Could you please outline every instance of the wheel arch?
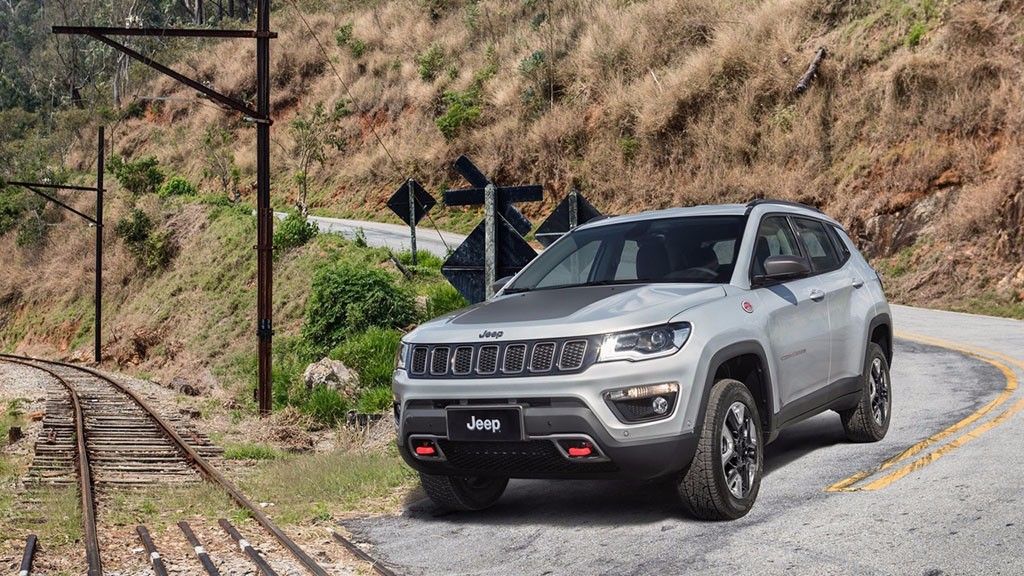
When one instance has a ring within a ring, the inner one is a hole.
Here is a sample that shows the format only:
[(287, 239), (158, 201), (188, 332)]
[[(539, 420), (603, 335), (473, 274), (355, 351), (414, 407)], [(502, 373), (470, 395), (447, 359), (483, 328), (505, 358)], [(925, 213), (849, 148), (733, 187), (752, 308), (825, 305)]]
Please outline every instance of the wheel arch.
[(742, 382), (747, 386), (758, 405), (764, 437), (768, 440), (774, 439), (777, 426), (772, 374), (765, 350), (761, 343), (755, 340), (745, 340), (725, 346), (713, 355), (709, 361), (707, 374), (700, 411), (698, 417), (698, 422), (703, 422), (706, 414), (707, 404), (711, 389), (717, 381), (723, 378), (731, 378)]
[[(869, 324), (867, 342), (878, 344), (882, 349), (887, 361), (891, 367), (893, 356), (893, 338), (891, 316), (887, 313), (881, 313), (874, 317)], [(865, 357), (861, 362), (862, 366), (866, 360), (867, 351), (865, 346)]]

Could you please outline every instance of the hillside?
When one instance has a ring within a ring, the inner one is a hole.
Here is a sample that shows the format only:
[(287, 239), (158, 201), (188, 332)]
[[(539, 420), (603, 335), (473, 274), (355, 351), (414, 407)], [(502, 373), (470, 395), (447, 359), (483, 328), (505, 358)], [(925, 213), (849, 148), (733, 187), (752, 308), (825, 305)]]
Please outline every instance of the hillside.
[[(382, 202), (406, 176), (414, 176), (435, 191), (461, 182), (448, 166), (459, 153), (467, 153), (500, 182), (543, 182), (547, 200), (523, 209), (537, 223), (573, 184), (606, 213), (775, 196), (814, 204), (840, 219), (884, 273), (888, 293), (897, 302), (1024, 316), (1024, 215), (1021, 83), (1024, 66), (1024, 4), (1014, 1), (684, 1), (422, 1), (276, 1), (272, 70), (274, 203), (283, 209), (299, 201), (294, 121), (319, 117), (332, 142), (306, 172), (311, 212), (390, 220)], [(173, 82), (135, 67), (130, 74), (128, 113), (106, 113), (113, 152), (132, 160), (154, 155), (167, 175), (180, 174), (199, 185), (201, 196), (192, 200), (138, 200), (178, 248), (166, 270), (142, 275), (135, 260), (109, 229), (107, 345), (118, 364), (166, 378), (199, 366), (211, 381), (227, 372), (251, 346), (254, 282), (253, 225), (247, 211), (252, 199), (254, 132), (250, 126)], [(0, 238), (5, 269), (0, 279), (0, 347), (66, 355), (87, 350), (91, 318), (91, 231), (51, 210), (46, 212), (50, 240), (32, 248), (18, 247), (13, 230)], [(244, 40), (200, 45), (198, 41), (161, 44), (161, 54), (219, 90), (244, 97), (254, 93), (253, 46)], [(311, 275), (325, 250), (317, 243), (279, 258), (276, 291), (279, 336), (298, 335)], [(53, 163), (88, 181), (95, 121), (78, 111)], [(820, 45), (829, 53), (812, 88), (797, 97), (792, 88)], [(437, 224), (465, 232), (478, 216), (470, 211), (437, 207)], [(127, 215), (136, 199), (114, 185), (110, 221)], [(243, 197), (241, 207), (216, 206), (234, 189)], [(4, 157), (24, 148), (7, 139)], [(235, 174), (216, 165), (218, 149)]]

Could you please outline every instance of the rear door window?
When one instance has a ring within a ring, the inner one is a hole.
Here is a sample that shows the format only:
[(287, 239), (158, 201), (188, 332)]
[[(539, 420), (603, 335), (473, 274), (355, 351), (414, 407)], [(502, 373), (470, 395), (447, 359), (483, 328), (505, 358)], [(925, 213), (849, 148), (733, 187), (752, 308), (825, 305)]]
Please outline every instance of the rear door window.
[(805, 218), (792, 218), (798, 235), (809, 256), (814, 273), (821, 273), (837, 269), (840, 265), (840, 261), (833, 243), (823, 223), (819, 221)]

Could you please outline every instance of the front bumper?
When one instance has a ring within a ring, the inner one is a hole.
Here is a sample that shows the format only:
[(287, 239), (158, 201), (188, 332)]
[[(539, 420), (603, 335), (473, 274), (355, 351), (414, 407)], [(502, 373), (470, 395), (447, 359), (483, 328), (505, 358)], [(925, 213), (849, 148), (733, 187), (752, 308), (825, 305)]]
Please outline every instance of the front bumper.
[[(447, 439), (447, 423), (444, 405), (428, 401), (408, 402), (400, 415), (399, 450), (406, 462), (415, 470), (430, 474), (470, 476), (496, 476), (518, 478), (615, 478), (650, 479), (665, 476), (682, 470), (688, 466), (696, 450), (697, 438), (693, 433), (619, 441), (611, 436), (594, 413), (580, 400), (572, 398), (550, 398), (521, 401), (526, 440), (515, 442), (454, 442)], [(570, 458), (558, 442), (567, 439), (589, 440), (597, 449), (593, 458)], [(411, 448), (411, 439), (429, 439), (435, 441), (440, 454), (430, 458), (418, 457)]]

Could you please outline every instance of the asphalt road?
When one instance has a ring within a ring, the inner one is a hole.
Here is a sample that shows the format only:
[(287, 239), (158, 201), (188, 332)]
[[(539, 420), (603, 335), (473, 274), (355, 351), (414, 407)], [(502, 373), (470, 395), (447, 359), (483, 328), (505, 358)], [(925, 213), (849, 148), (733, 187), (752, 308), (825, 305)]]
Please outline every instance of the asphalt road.
[[(386, 247), (396, 251), (410, 250), (410, 227), (403, 225), (314, 216), (309, 216), (308, 221), (315, 223), (321, 232), (341, 234), (353, 240), (361, 229), (369, 246)], [(449, 249), (453, 250), (465, 239), (463, 235), (445, 231), (439, 231), (431, 227), (422, 225), (424, 223), (429, 224), (429, 220), (423, 220), (417, 228), (417, 249), (426, 251), (440, 257), (446, 257)], [(284, 218), (286, 213), (274, 213), (279, 219)]]
[[(1012, 412), (1024, 408), (1024, 391), (1004, 390), (1012, 377), (1024, 378), (1024, 322), (896, 306), (894, 321), (898, 332), (914, 340), (941, 338), (948, 345), (973, 348), (1002, 366), (946, 348), (901, 338), (896, 344), (893, 370), (894, 402), (892, 423), (887, 439), (875, 444), (847, 444), (837, 414), (824, 414), (783, 432), (767, 449), (766, 472), (757, 504), (747, 516), (735, 522), (707, 523), (689, 519), (674, 506), (671, 488), (654, 483), (583, 481), (513, 481), (500, 503), (483, 513), (439, 515), (418, 490), (401, 515), (345, 522), (345, 527), (376, 556), (402, 574), (744, 574), (900, 574), (936, 576), (942, 574), (1024, 574), (1024, 415)], [(850, 486), (851, 492), (828, 492), (826, 488), (863, 470), (870, 470), (909, 448), (920, 452)], [(913, 466), (904, 476), (892, 480), (891, 473)], [(922, 447), (921, 441), (937, 434), (941, 437)], [(966, 417), (969, 423), (942, 433)]]

